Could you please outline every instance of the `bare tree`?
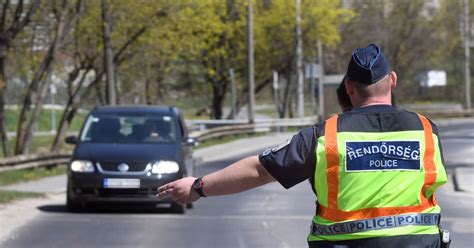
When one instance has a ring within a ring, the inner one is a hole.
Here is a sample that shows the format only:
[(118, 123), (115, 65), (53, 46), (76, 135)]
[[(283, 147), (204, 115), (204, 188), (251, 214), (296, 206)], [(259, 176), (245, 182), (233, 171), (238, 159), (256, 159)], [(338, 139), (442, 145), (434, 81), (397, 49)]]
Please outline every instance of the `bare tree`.
[[(89, 95), (92, 90), (96, 90), (99, 87), (105, 72), (103, 68), (103, 60), (100, 60), (101, 54), (99, 50), (93, 49), (89, 46), (94, 46), (87, 43), (83, 45), (76, 41), (74, 48), (78, 63), (74, 64), (74, 68), (69, 73), (67, 84), (69, 85), (68, 98), (66, 105), (59, 123), (57, 133), (51, 148), (51, 152), (57, 152), (61, 145), (64, 137), (77, 112), (82, 101), (81, 96)], [(147, 30), (154, 22), (150, 22), (143, 26), (136, 29), (134, 33), (127, 38), (124, 43), (117, 47), (117, 51), (114, 56), (112, 62), (114, 66), (118, 67), (125, 61), (133, 57), (135, 53), (127, 52)], [(167, 16), (167, 10), (159, 10), (151, 17), (162, 18)], [(88, 85), (85, 84), (87, 75), (91, 72), (94, 72), (94, 77)], [(74, 36), (76, 40), (83, 34), (75, 32)], [(92, 53), (84, 53), (84, 51), (96, 51)], [(97, 94), (102, 91), (97, 90)]]
[(9, 145), (4, 120), (4, 94), (7, 84), (7, 79), (5, 71), (5, 66), (7, 62), (7, 52), (15, 38), (31, 21), (32, 16), (36, 13), (40, 3), (40, 0), (29, 1), (19, 0), (16, 1), (4, 0), (2, 2), (0, 13), (1, 13), (0, 20), (0, 133), (2, 144), (2, 148), (4, 156), (10, 156)]
[[(42, 60), (40, 64), (37, 68), (31, 81), (30, 81), (24, 98), (22, 107), (19, 118), (17, 132), (17, 142), (15, 148), (15, 154), (21, 154), (28, 153), (30, 145), (32, 140), (34, 128), (39, 118), (40, 111), (41, 111), (44, 98), (45, 98), (50, 81), (48, 79), (51, 73), (59, 51), (64, 44), (65, 38), (69, 33), (74, 22), (74, 19), (78, 17), (75, 6), (71, 6), (68, 0), (63, 0), (59, 1), (51, 1), (53, 17), (55, 25), (53, 32), (53, 37), (50, 42), (46, 55)], [(28, 113), (34, 100), (35, 102), (35, 107), (29, 116)], [(79, 0), (76, 4), (80, 4)]]

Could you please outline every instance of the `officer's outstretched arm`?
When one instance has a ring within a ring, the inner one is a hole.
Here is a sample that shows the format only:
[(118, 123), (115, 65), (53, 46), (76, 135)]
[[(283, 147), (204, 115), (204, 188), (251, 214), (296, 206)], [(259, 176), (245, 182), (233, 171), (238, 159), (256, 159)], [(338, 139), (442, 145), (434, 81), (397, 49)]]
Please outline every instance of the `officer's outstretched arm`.
[[(203, 184), (203, 191), (206, 196), (211, 196), (237, 193), (266, 184), (275, 180), (261, 164), (260, 164), (258, 156), (252, 156), (243, 159), (223, 169), (207, 175), (202, 178)], [(192, 177), (188, 177), (166, 184), (158, 189), (158, 196), (160, 197), (168, 195), (171, 195), (174, 201), (183, 204), (195, 201), (199, 198), (198, 194), (192, 189), (192, 184), (196, 178)]]

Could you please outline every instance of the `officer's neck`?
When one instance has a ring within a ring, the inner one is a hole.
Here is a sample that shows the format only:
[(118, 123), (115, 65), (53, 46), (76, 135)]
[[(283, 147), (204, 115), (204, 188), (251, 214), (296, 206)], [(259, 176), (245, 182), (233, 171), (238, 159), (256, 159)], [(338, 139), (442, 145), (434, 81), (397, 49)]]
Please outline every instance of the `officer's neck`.
[(370, 98), (363, 99), (359, 99), (360, 101), (353, 103), (354, 107), (364, 107), (374, 105), (391, 105), (391, 96), (390, 94), (387, 96), (369, 97)]

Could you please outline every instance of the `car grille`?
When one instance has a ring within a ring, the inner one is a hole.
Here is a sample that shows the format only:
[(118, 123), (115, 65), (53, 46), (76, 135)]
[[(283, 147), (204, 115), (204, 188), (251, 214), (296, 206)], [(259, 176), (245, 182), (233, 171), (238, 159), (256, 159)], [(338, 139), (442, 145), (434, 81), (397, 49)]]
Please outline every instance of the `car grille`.
[[(125, 162), (126, 163), (129, 167), (128, 171), (126, 172), (139, 172), (144, 171), (148, 163), (144, 162)], [(103, 170), (109, 172), (118, 172), (118, 166), (124, 162), (103, 162), (99, 162), (102, 169)]]
[(149, 197), (156, 194), (156, 190), (150, 189), (98, 189), (98, 193), (100, 197), (106, 197), (111, 198), (115, 197), (120, 198), (118, 197), (135, 198), (142, 198)]

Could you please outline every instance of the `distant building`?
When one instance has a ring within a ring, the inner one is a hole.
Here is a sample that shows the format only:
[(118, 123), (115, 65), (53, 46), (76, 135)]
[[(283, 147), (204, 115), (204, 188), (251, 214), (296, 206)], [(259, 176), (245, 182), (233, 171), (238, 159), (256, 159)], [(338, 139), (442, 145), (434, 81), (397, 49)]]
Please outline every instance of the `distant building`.
[[(423, 9), (421, 13), (421, 15), (429, 19), (430, 18), (434, 15), (437, 10), (441, 7), (441, 1), (439, 0), (425, 0), (425, 4)], [(341, 6), (344, 8), (350, 9), (354, 6), (354, 2), (364, 3), (369, 2), (366, 0), (341, 0)], [(380, 4), (384, 4), (384, 11), (389, 11), (397, 5), (397, 1), (387, 0), (379, 0)]]
[(417, 78), (419, 82), (421, 87), (429, 87), (442, 86), (446, 86), (447, 82), (447, 75), (445, 71), (439, 70), (432, 70), (419, 74)]

